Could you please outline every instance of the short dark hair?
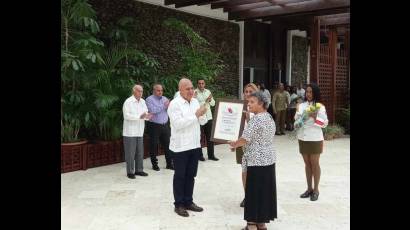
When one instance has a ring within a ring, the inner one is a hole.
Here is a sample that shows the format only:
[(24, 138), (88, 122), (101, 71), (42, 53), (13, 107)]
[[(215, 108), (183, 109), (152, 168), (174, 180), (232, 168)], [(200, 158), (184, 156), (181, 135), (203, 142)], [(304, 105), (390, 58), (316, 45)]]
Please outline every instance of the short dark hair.
[[(306, 86), (306, 90), (309, 87), (313, 88), (312, 89), (312, 99), (313, 97), (312, 101), (315, 103), (320, 101), (321, 99), (320, 90), (317, 84), (313, 83), (311, 83)], [(307, 100), (307, 98), (305, 94), (305, 100)], [(304, 93), (306, 94), (306, 92)]]
[(197, 84), (200, 80), (203, 80), (205, 83), (205, 79), (204, 78), (200, 78), (197, 80)]

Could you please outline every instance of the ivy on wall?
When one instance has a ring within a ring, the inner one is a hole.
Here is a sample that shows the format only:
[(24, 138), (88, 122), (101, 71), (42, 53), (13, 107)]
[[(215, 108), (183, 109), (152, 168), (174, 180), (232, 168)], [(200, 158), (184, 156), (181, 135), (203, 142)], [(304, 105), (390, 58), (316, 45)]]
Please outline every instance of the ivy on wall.
[(303, 37), (297, 36), (293, 36), (292, 39), (292, 52), (291, 73), (291, 84), (295, 86), (300, 82), (305, 83), (307, 82), (308, 52), (308, 39)]
[[(100, 24), (102, 33), (108, 33), (109, 28), (122, 17), (127, 17), (134, 18), (137, 23), (134, 34), (130, 34), (129, 42), (137, 47), (145, 53), (159, 62), (159, 67), (157, 72), (157, 76), (151, 76), (155, 79), (159, 79), (176, 71), (181, 60), (180, 59), (177, 48), (179, 44), (190, 44), (185, 36), (166, 27), (163, 23), (167, 18), (175, 18), (184, 22), (188, 25), (209, 42), (210, 48), (213, 52), (218, 53), (225, 66), (222, 72), (215, 78), (214, 82), (208, 82), (207, 85), (213, 85), (215, 89), (225, 92), (226, 95), (238, 96), (239, 74), (239, 26), (234, 23), (209, 18), (195, 15), (155, 5), (148, 4), (132, 0), (89, 0), (90, 3), (96, 11), (98, 20)], [(177, 89), (167, 89), (165, 84), (165, 90), (175, 91)]]

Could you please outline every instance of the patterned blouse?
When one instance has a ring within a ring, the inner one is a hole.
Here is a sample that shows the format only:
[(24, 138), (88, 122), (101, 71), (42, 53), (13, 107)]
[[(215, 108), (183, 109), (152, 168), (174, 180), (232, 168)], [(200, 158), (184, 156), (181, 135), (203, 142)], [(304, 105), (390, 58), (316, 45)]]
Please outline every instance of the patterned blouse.
[(256, 114), (249, 122), (248, 125), (244, 130), (242, 136), (247, 142), (244, 149), (244, 154), (242, 160), (242, 167), (243, 171), (246, 171), (247, 166), (266, 166), (274, 164), (276, 161), (276, 151), (274, 145), (274, 135), (276, 130), (275, 123), (270, 114), (266, 112)]

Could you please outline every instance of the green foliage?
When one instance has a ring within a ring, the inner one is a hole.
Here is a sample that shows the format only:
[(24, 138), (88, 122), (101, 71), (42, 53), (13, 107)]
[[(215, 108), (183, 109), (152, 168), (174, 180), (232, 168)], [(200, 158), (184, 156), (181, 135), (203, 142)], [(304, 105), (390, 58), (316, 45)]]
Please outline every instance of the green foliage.
[[(177, 51), (180, 58), (179, 63), (180, 63), (175, 72), (162, 76), (159, 80), (171, 90), (164, 91), (166, 96), (172, 98), (178, 88), (178, 83), (182, 76), (187, 76), (193, 83), (195, 87), (198, 79), (203, 79), (207, 82), (208, 86), (211, 86), (215, 78), (225, 67), (221, 59), (219, 54), (213, 52), (209, 47), (209, 42), (197, 33), (189, 26), (185, 23), (174, 18), (169, 18), (163, 22), (164, 26), (182, 34), (188, 39), (189, 43), (187, 44), (181, 44), (177, 47)], [(213, 87), (208, 87), (212, 91), (213, 91)]]
[(326, 140), (333, 140), (331, 139), (342, 137), (344, 133), (344, 128), (339, 125), (329, 125), (325, 128), (321, 130), (323, 130), (324, 138)]
[[(135, 45), (131, 47), (128, 42), (128, 35), (135, 32), (136, 24), (132, 18), (121, 18), (106, 37), (97, 33), (100, 31), (95, 12), (86, 0), (61, 0), (62, 5), (61, 12), (62, 23), (61, 28), (61, 77), (62, 81), (61, 108), (61, 142), (74, 142), (79, 140), (82, 133), (87, 133), (89, 138), (90, 132), (96, 139), (109, 140), (121, 138), (122, 122), (122, 104), (126, 98), (130, 96), (132, 87), (137, 82), (144, 82), (155, 72), (159, 65), (157, 61), (138, 50)], [(107, 42), (102, 41), (108, 37)], [(97, 35), (103, 40), (96, 38)]]
[(339, 109), (339, 111), (340, 112), (336, 113), (336, 123), (340, 124), (344, 129), (346, 134), (350, 134), (350, 106), (347, 107), (349, 108), (345, 108)]
[(61, 142), (74, 142), (80, 139), (79, 134), (81, 127), (91, 125), (87, 111), (91, 110), (91, 106), (87, 102), (87, 95), (89, 90), (87, 82), (95, 67), (104, 64), (100, 54), (104, 46), (103, 42), (96, 38), (95, 34), (99, 32), (99, 26), (96, 20), (95, 12), (87, 2), (86, 0), (62, 0), (61, 15), (62, 22), (61, 31), (61, 80), (61, 87), (62, 91), (61, 98)]

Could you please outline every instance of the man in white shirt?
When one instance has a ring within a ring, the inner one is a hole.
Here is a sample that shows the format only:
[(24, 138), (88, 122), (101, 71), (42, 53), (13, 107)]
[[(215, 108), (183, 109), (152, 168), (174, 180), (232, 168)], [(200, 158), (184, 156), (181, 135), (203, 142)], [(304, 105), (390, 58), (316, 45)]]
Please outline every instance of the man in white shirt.
[(206, 124), (206, 106), (200, 106), (198, 100), (194, 98), (194, 89), (192, 83), (189, 79), (182, 78), (179, 83), (179, 88), (180, 96), (171, 101), (168, 108), (168, 112), (171, 128), (171, 133), (169, 149), (173, 152), (174, 174), (173, 183), (173, 187), (175, 211), (178, 215), (185, 217), (189, 216), (187, 210), (199, 212), (203, 211), (203, 208), (197, 206), (193, 201), (194, 178), (197, 172), (199, 158), (201, 153), (200, 136), (200, 125)]
[[(207, 149), (208, 159), (211, 160), (218, 161), (219, 159), (215, 157), (214, 152), (214, 143), (210, 140), (211, 136), (213, 122), (212, 119), (212, 112), (210, 107), (215, 105), (215, 101), (210, 90), (206, 89), (205, 88), (205, 81), (204, 79), (200, 79), (197, 81), (198, 87), (195, 91), (195, 97), (201, 105), (205, 105), (207, 109), (206, 114), (207, 121), (205, 125), (201, 125), (201, 129), (204, 133), (206, 137), (207, 145)], [(201, 149), (201, 155), (199, 160), (204, 161), (205, 161), (205, 159)]]
[(127, 175), (127, 177), (131, 179), (135, 179), (135, 175), (145, 176), (149, 175), (143, 171), (143, 156), (144, 152), (143, 143), (143, 137), (145, 125), (145, 119), (149, 120), (153, 116), (148, 113), (148, 109), (145, 103), (145, 100), (141, 98), (143, 93), (143, 89), (141, 85), (135, 85), (133, 88), (133, 95), (126, 99), (123, 105), (123, 114), (124, 118), (123, 129), (123, 139), (125, 156)]

